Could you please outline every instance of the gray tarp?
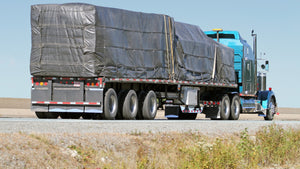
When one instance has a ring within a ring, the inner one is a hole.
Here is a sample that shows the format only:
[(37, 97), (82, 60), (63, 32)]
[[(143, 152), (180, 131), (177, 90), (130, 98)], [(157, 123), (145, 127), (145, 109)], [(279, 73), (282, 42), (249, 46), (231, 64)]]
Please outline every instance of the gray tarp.
[[(218, 43), (207, 37), (199, 27), (187, 24), (176, 22), (168, 16), (156, 14), (149, 14), (118, 9), (95, 6), (86, 4), (68, 4), (56, 5), (32, 5), (31, 10), (32, 40), (32, 44), (30, 68), (31, 75), (36, 76), (84, 77), (92, 77), (103, 76), (108, 77), (169, 79), (173, 77), (178, 80), (190, 80), (224, 82), (235, 82), (233, 56), (233, 50)], [(213, 71), (215, 67), (215, 77), (212, 81)]]

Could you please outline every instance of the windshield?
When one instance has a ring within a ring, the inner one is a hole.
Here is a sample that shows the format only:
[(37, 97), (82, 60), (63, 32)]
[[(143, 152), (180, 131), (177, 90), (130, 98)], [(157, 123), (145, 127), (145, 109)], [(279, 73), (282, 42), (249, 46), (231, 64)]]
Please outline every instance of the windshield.
[[(235, 35), (233, 34), (226, 34), (220, 33), (219, 36), (220, 39), (235, 39)], [(217, 34), (208, 34), (207, 36), (211, 38), (216, 39), (217, 38)]]

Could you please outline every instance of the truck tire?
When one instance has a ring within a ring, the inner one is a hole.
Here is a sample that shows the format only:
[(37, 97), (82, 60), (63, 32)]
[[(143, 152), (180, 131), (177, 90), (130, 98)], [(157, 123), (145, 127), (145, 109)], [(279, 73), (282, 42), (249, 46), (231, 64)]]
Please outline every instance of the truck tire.
[(226, 93), (222, 98), (222, 100), (220, 106), (219, 105), (220, 111), (219, 109), (220, 113), (221, 120), (228, 120), (230, 115), (230, 99), (228, 95)]
[(84, 113), (83, 115), (82, 113), (82, 118), (88, 120), (92, 119), (92, 115), (94, 114), (91, 113)]
[(179, 119), (184, 120), (195, 120), (197, 116), (197, 113), (180, 113), (179, 115)]
[(116, 116), (118, 109), (118, 98), (116, 93), (114, 89), (112, 88), (111, 88), (107, 90), (105, 94), (104, 101), (104, 112), (103, 114), (105, 119), (108, 120), (114, 120)]
[(70, 113), (71, 120), (72, 119), (79, 119), (81, 117), (81, 113)]
[(148, 92), (143, 102), (142, 113), (144, 119), (147, 120), (153, 120), (155, 117), (157, 113), (157, 98), (155, 92), (151, 90), (151, 91)]
[(270, 102), (269, 103), (269, 109), (268, 109), (265, 117), (263, 118), (266, 120), (273, 120), (274, 116), (276, 112), (276, 104), (274, 98), (271, 98)]
[(124, 100), (122, 110), (122, 114), (124, 119), (131, 120), (135, 119), (137, 114), (138, 108), (138, 98), (136, 92), (133, 90), (129, 90), (129, 91), (126, 96)]
[(240, 115), (241, 109), (240, 99), (238, 95), (234, 95), (231, 101), (231, 108), (230, 115), (229, 119), (232, 120), (238, 120)]
[(147, 94), (148, 93), (144, 91), (140, 91), (138, 94), (139, 107), (138, 110), (136, 118), (138, 120), (144, 120), (143, 114), (142, 110), (144, 101)]
[(122, 112), (123, 106), (123, 104), (125, 100), (125, 98), (128, 92), (128, 90), (121, 90), (118, 94), (118, 109), (117, 114), (115, 118), (115, 119), (120, 120), (124, 119), (123, 116)]
[(50, 112), (52, 113), (48, 112), (35, 112), (36, 116), (40, 119), (57, 119), (59, 115), (58, 113)]
[(60, 117), (63, 119), (72, 119), (71, 114), (69, 113), (60, 113)]

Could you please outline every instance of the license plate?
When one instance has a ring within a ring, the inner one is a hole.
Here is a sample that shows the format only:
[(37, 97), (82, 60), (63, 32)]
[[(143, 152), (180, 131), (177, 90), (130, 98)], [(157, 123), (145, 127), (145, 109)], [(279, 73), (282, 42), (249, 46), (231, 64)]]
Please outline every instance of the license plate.
[(74, 87), (80, 87), (80, 82), (74, 82)]

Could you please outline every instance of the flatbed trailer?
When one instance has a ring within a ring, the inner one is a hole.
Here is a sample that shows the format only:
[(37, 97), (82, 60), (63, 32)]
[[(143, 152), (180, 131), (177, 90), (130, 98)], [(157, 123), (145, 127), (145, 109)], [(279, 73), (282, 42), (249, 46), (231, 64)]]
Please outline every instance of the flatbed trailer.
[[(206, 93), (211, 90), (215, 92), (217, 90), (224, 91), (234, 91), (237, 87), (237, 84), (216, 83), (172, 80), (150, 79), (118, 78), (105, 78), (101, 77), (95, 78), (77, 78), (55, 77), (32, 77), (32, 110), (37, 112), (37, 116), (41, 118), (56, 118), (60, 116), (63, 118), (82, 118), (105, 119), (136, 119), (155, 119), (158, 102), (159, 99), (160, 104), (166, 104), (166, 117), (169, 118), (184, 118), (179, 112), (190, 114), (185, 116), (196, 118), (196, 113), (202, 113), (206, 107), (218, 107), (221, 103), (221, 97), (211, 100), (200, 97), (200, 93)], [(113, 117), (119, 109), (123, 109), (124, 106), (129, 108), (130, 112), (126, 112), (131, 115), (124, 117), (122, 113)], [(143, 115), (141, 108), (147, 103), (149, 110), (143, 110), (152, 114), (151, 116)], [(111, 100), (106, 103), (104, 98), (108, 92), (113, 93)], [(103, 113), (105, 105), (109, 107), (111, 112), (106, 115)], [(153, 96), (145, 102), (145, 98), (150, 92)], [(129, 98), (131, 98), (127, 105), (124, 105), (125, 99)], [(123, 104), (122, 108), (117, 104)], [(172, 109), (178, 109), (177, 113)], [(233, 92), (229, 96), (236, 94)], [(209, 117), (213, 114), (207, 114)]]

